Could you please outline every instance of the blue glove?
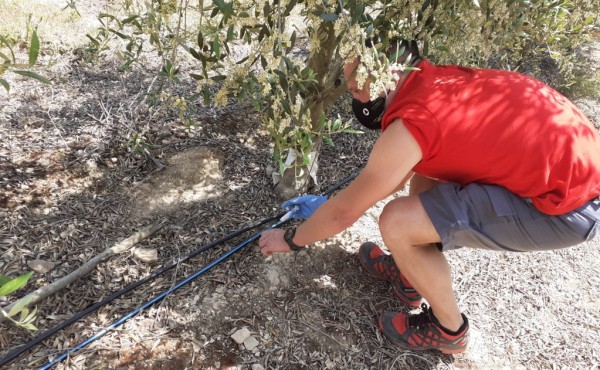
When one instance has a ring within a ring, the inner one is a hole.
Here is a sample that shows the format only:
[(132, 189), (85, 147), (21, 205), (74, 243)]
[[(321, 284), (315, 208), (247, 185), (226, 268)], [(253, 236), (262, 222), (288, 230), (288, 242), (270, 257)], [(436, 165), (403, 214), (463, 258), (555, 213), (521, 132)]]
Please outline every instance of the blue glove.
[(290, 199), (282, 203), (281, 207), (289, 211), (294, 209), (296, 206), (296, 210), (290, 215), (290, 218), (301, 219), (310, 217), (315, 210), (328, 199), (328, 196), (312, 195), (306, 195)]

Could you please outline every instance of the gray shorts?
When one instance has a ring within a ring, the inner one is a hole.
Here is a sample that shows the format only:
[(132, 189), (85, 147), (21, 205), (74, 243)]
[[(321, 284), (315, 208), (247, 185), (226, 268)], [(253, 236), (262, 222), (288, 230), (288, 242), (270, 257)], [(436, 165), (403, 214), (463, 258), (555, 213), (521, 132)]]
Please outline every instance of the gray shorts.
[(443, 183), (420, 194), (420, 198), (425, 209), (442, 240), (440, 250), (447, 251), (463, 246), (468, 247), (507, 251), (526, 251), (558, 249), (575, 245), (588, 241), (600, 234), (600, 197), (592, 200), (576, 210), (562, 215), (554, 216), (541, 213), (529, 201), (518, 196), (502, 187), (492, 185), (470, 184), (464, 187), (455, 183)]

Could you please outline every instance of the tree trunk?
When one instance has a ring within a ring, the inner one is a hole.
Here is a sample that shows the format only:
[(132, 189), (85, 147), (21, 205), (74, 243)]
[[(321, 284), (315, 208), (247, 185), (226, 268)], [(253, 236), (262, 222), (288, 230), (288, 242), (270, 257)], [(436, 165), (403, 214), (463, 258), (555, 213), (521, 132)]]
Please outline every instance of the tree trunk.
[[(313, 96), (306, 98), (315, 101), (311, 107), (311, 117), (313, 128), (316, 132), (318, 121), (323, 113), (327, 113), (335, 101), (344, 90), (339, 81), (344, 61), (333, 59), (335, 47), (335, 34), (331, 23), (323, 23), (320, 27), (318, 33), (327, 36), (322, 38), (320, 50), (310, 57), (306, 64), (318, 75), (319, 89), (313, 92)], [(302, 158), (296, 158), (294, 164), (285, 170), (281, 179), (275, 186), (275, 192), (282, 200), (290, 199), (308, 191), (318, 192), (319, 188), (316, 176), (318, 167), (319, 151), (323, 140), (319, 137), (314, 141), (313, 154), (310, 164), (302, 166)]]

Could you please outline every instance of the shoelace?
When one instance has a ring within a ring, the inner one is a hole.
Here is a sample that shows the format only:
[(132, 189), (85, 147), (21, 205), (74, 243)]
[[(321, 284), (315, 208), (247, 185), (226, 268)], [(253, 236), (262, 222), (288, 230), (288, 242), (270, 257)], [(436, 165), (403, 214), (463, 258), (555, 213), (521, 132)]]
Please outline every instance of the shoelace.
[(409, 326), (412, 327), (418, 328), (432, 323), (428, 307), (425, 303), (422, 303), (421, 306), (422, 312), (416, 315), (409, 316), (408, 321), (409, 319)]
[(388, 276), (390, 276), (394, 275), (394, 274), (397, 269), (397, 267), (391, 255), (385, 255), (382, 261), (384, 265), (388, 265), (385, 271)]

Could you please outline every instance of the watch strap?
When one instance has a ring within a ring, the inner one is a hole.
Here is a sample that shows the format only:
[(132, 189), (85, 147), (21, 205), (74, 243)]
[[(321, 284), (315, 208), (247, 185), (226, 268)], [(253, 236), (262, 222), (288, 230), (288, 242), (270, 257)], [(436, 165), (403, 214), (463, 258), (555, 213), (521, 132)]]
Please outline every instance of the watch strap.
[(292, 228), (287, 230), (284, 235), (284, 239), (292, 251), (296, 252), (303, 248), (297, 245), (293, 242), (293, 236), (294, 238), (296, 232), (296, 228)]

